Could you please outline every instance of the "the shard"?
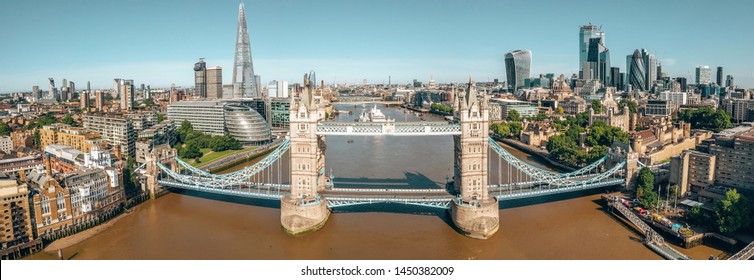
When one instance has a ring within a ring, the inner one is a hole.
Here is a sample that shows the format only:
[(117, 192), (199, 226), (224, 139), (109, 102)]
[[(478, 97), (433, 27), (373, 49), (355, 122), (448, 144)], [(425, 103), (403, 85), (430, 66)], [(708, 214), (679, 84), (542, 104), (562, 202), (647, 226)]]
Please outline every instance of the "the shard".
[(237, 40), (235, 50), (232, 84), (233, 83), (233, 98), (249, 97), (253, 97), (257, 98), (261, 95), (257, 92), (257, 88), (253, 68), (251, 53), (250, 42), (247, 28), (245, 12), (243, 2), (239, 7), (239, 12), (237, 32)]

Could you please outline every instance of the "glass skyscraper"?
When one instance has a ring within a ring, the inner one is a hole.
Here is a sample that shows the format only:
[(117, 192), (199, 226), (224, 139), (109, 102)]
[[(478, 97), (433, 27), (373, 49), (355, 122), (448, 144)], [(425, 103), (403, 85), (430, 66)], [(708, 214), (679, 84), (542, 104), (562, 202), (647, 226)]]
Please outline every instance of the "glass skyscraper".
[(591, 38), (590, 41), (588, 51), (587, 61), (582, 68), (582, 79), (587, 79), (598, 80), (605, 86), (610, 86), (611, 81), (610, 64), (610, 57), (609, 50), (604, 46), (602, 38)]
[(239, 7), (239, 13), (237, 31), (237, 39), (235, 51), (234, 63), (232, 80), (233, 88), (233, 95), (235, 98), (246, 97), (260, 97), (260, 95), (254, 73), (248, 32), (244, 7), (243, 2)]
[(589, 51), (589, 46), (591, 38), (600, 38), (600, 41), (604, 46), (605, 42), (605, 35), (603, 31), (598, 27), (590, 23), (580, 27), (579, 40), (579, 49), (580, 53), (579, 60), (579, 78), (583, 79), (584, 63), (587, 62)]
[(633, 90), (638, 91), (646, 91), (646, 84), (645, 80), (646, 76), (643, 54), (637, 48), (632, 55), (627, 56), (627, 83)]
[(516, 50), (505, 54), (505, 64), (509, 91), (514, 91), (523, 86), (525, 79), (530, 77), (530, 71), (532, 55), (530, 50)]
[(696, 84), (708, 84), (712, 82), (711, 74), (711, 70), (709, 66), (705, 65), (703, 65), (696, 68)]

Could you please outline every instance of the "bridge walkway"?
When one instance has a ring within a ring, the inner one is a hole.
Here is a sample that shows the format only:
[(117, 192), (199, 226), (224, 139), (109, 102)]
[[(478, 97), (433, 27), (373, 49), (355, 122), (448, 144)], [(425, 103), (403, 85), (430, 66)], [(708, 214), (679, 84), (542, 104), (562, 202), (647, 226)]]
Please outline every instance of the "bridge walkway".
[(685, 255), (668, 245), (659, 233), (656, 232), (632, 211), (622, 204), (616, 201), (609, 201), (607, 206), (611, 209), (615, 209), (619, 212), (634, 225), (641, 233), (645, 235), (645, 239), (644, 241), (645, 245), (665, 258), (671, 260), (690, 260), (691, 258)]

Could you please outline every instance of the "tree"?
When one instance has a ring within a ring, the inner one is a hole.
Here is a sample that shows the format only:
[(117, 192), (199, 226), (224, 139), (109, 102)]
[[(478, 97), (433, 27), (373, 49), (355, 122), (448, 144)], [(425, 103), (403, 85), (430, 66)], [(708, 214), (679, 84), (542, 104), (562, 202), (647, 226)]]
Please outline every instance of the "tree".
[(64, 118), (62, 118), (60, 122), (64, 124), (72, 126), (76, 126), (76, 122), (75, 121), (70, 114), (66, 114)]
[(558, 106), (556, 112), (559, 116), (560, 115), (564, 114), (564, 110), (562, 106)]
[(651, 170), (651, 169), (647, 167), (643, 167), (640, 171), (638, 176), (637, 184), (638, 188), (643, 190), (648, 188), (649, 189), (653, 189), (654, 185), (654, 175)]
[(511, 122), (510, 124), (509, 122), (510, 132), (513, 138), (519, 138), (520, 134), (523, 129), (522, 123), (520, 122)]
[(598, 100), (592, 100), (591, 105), (592, 109), (593, 109), (595, 114), (600, 114), (602, 111), (602, 105), (600, 101)]
[(157, 119), (158, 123), (164, 121), (165, 119), (165, 115), (163, 114), (157, 114)]
[(710, 130), (717, 132), (732, 127), (731, 116), (722, 110), (716, 110), (710, 107), (703, 107), (696, 110), (683, 110), (678, 112), (678, 119), (690, 124), (692, 128)]
[(538, 113), (536, 116), (532, 117), (532, 120), (535, 121), (542, 121), (546, 119), (547, 119), (547, 115), (544, 113)]
[(692, 223), (701, 225), (705, 223), (705, 219), (704, 216), (703, 211), (700, 205), (694, 205), (690, 210), (687, 215), (688, 218)]
[(736, 231), (741, 228), (746, 227), (751, 223), (751, 210), (747, 199), (739, 194), (735, 189), (726, 191), (725, 198), (717, 202), (715, 209), (716, 222), (718, 229), (721, 233), (727, 233)]
[(517, 122), (521, 120), (520, 113), (515, 110), (509, 110), (507, 114), (507, 120), (513, 122)]
[(41, 136), (40, 129), (39, 131), (38, 129), (34, 131), (33, 136), (33, 143), (35, 147), (40, 148), (41, 148)]
[(179, 155), (180, 157), (190, 159), (195, 158), (199, 158), (203, 156), (203, 154), (197, 144), (192, 142), (192, 143), (185, 144), (187, 145), (179, 151)]
[(659, 203), (659, 199), (658, 195), (654, 190), (654, 175), (648, 167), (643, 167), (640, 171), (638, 176), (637, 185), (637, 196), (640, 202), (644, 207), (649, 209), (653, 209), (657, 207)]
[(491, 125), (490, 130), (497, 135), (501, 137), (509, 137), (510, 135), (510, 127), (508, 124), (496, 123)]
[(0, 123), (0, 136), (8, 136), (10, 135), (11, 129), (9, 125), (5, 123), (1, 122)]
[(228, 150), (240, 150), (242, 147), (241, 143), (236, 139), (226, 135), (222, 136), (216, 136), (211, 138), (211, 142), (210, 146), (211, 150), (216, 152)]
[(636, 102), (632, 100), (625, 99), (621, 99), (618, 104), (619, 107), (622, 108), (626, 106), (628, 106), (630, 114), (631, 112), (632, 114), (637, 112), (637, 108), (638, 106)]

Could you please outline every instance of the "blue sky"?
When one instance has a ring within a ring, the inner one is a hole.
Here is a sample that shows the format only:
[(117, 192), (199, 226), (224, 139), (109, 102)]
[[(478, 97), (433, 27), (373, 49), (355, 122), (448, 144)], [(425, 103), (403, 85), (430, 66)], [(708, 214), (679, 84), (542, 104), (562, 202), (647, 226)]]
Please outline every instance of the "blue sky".
[[(505, 80), (503, 56), (506, 51), (529, 48), (533, 54), (532, 76), (542, 73), (570, 74), (578, 71), (578, 27), (589, 22), (603, 26), (613, 65), (625, 69), (625, 57), (637, 48), (646, 48), (656, 55), (671, 76), (692, 77), (696, 65), (724, 66), (726, 75), (731, 74), (739, 85), (754, 87), (754, 1), (545, 1), (450, 1), (404, 0), (357, 1), (353, 0), (298, 1), (246, 0), (245, 4), (255, 69), (265, 83), (273, 79), (298, 82), (304, 73), (313, 70), (327, 83), (387, 82), (389, 74), (394, 83), (405, 83), (415, 78), (426, 82), (431, 76), (439, 82), (462, 82), (471, 74), (477, 81)], [(0, 8), (0, 92), (27, 91), (35, 84), (47, 90), (47, 77), (54, 77), (58, 85), (63, 78), (75, 81), (80, 89), (90, 80), (94, 88), (110, 88), (114, 77), (128, 78), (156, 87), (193, 85), (192, 65), (200, 57), (205, 57), (209, 66), (223, 66), (225, 83), (230, 83), (239, 1), (152, 1), (146, 0), (112, 1), (77, 0), (64, 1), (26, 0), (1, 0)]]

